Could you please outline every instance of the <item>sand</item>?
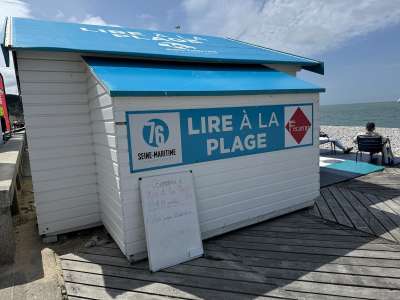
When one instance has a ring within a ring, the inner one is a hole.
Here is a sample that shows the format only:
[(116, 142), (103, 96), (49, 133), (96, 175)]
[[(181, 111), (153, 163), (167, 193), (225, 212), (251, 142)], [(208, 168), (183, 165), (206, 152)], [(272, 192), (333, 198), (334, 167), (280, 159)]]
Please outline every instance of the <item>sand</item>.
[[(321, 130), (329, 135), (330, 138), (334, 138), (339, 140), (346, 146), (351, 147), (355, 147), (353, 140), (356, 135), (364, 132), (366, 128), (361, 127), (337, 126), (321, 126)], [(379, 127), (375, 130), (382, 135), (387, 137), (390, 139), (393, 152), (395, 156), (400, 156), (400, 128), (379, 128)], [(328, 145), (324, 145), (323, 147), (328, 147)]]

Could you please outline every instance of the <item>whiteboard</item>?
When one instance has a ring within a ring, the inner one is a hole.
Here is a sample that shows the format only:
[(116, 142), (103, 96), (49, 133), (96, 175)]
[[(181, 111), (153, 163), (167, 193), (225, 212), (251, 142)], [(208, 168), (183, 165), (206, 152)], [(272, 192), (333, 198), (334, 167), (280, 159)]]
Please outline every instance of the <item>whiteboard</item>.
[(141, 199), (144, 219), (147, 248), (150, 270), (154, 272), (164, 268), (168, 267), (202, 256), (204, 252), (201, 238), (192, 173), (190, 172), (182, 172), (141, 178), (139, 182)]

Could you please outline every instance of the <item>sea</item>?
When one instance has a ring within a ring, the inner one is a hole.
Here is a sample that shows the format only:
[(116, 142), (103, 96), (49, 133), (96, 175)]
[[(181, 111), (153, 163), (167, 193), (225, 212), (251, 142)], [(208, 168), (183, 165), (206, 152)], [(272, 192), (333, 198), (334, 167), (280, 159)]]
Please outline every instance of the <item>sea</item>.
[(321, 105), (320, 110), (320, 119), (321, 125), (352, 126), (364, 126), (368, 122), (375, 122), (376, 127), (395, 128), (400, 128), (400, 102), (372, 102), (370, 103), (344, 104), (330, 105)]

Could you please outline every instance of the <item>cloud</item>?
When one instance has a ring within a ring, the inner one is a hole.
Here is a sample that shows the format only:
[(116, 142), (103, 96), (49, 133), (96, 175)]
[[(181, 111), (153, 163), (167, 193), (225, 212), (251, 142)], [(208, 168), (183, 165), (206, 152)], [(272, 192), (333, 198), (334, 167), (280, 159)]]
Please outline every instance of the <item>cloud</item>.
[(56, 19), (64, 19), (65, 18), (65, 14), (60, 10), (57, 10), (57, 12), (55, 16)]
[(26, 2), (18, 0), (0, 0), (0, 19), (4, 19), (2, 18), (8, 16), (23, 17), (32, 17), (30, 7)]
[(152, 15), (143, 13), (136, 16), (136, 22), (140, 28), (144, 28), (150, 30), (158, 30), (160, 29), (155, 17)]
[(111, 26), (116, 27), (121, 27), (120, 25), (112, 24), (111, 24), (106, 21), (100, 16), (94, 16), (90, 14), (87, 14), (83, 19), (79, 19), (75, 17), (70, 17), (68, 20), (69, 22), (86, 24), (93, 25)]
[[(157, 22), (157, 18), (152, 15), (143, 13), (136, 15), (133, 19), (134, 27), (140, 28), (144, 28), (150, 30), (159, 30), (159, 25)], [(103, 17), (90, 14), (86, 14), (84, 18), (81, 19), (74, 16), (67, 19), (68, 22), (87, 24), (94, 25), (106, 26), (121, 27), (120, 25), (113, 24), (106, 21)]]
[[(18, 0), (0, 0), (0, 24), (4, 18), (8, 16), (32, 18), (30, 7), (26, 2)], [(0, 53), (0, 73), (3, 75), (6, 87), (6, 92), (9, 93), (17, 94), (18, 92), (15, 76), (14, 69), (12, 68), (6, 68), (4, 62), (1, 51)]]
[[(106, 21), (103, 17), (99, 16), (95, 16), (90, 14), (88, 14), (82, 19), (80, 19), (73, 16), (74, 17), (67, 18), (69, 22), (86, 24), (106, 26), (121, 27), (120, 25), (113, 24)], [(159, 28), (158, 24), (155, 17), (151, 15), (147, 14), (140, 14), (135, 16), (135, 21), (134, 19), (135, 24), (141, 28), (145, 28), (151, 30), (158, 30)]]
[(272, 48), (304, 55), (313, 55), (322, 53), (339, 47), (352, 38), (364, 35), (383, 28), (400, 23), (400, 6), (398, 0), (365, 0), (359, 1), (339, 0), (331, 1), (309, 0), (270, 0), (266, 1), (252, 0), (243, 1), (239, 0), (189, 0), (182, 3), (182, 7), (187, 16), (188, 26), (187, 30), (196, 33), (204, 33), (230, 37)]

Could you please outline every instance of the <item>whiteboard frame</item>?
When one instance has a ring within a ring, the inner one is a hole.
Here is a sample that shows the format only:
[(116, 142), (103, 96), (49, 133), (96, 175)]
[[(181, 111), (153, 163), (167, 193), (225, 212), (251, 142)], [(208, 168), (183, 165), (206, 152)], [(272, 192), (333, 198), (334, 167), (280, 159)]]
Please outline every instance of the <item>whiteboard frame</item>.
[[(201, 233), (198, 213), (198, 209), (196, 192), (194, 179), (192, 170), (184, 170), (186, 171), (172, 172), (141, 177), (138, 178), (139, 182), (140, 199), (142, 207), (143, 216), (145, 232), (146, 241), (147, 255), (149, 263), (149, 267), (151, 272), (155, 272), (163, 269), (177, 265), (184, 262), (198, 258), (204, 256), (204, 249), (202, 241), (202, 237)], [(141, 185), (142, 179), (162, 176), (178, 174), (182, 174), (183, 173), (188, 173), (192, 176), (190, 176), (192, 184), (194, 197), (194, 204), (195, 208), (194, 212), (195, 216), (194, 217), (197, 222), (198, 236), (200, 237), (201, 245), (201, 253), (197, 255), (192, 256), (187, 260), (183, 260), (182, 262), (178, 263), (167, 264), (158, 268), (153, 268), (151, 256), (149, 250), (150, 249), (149, 244), (149, 239), (147, 238), (149, 233), (146, 224), (145, 219), (145, 215), (143, 203), (143, 196), (142, 192), (143, 192)]]

